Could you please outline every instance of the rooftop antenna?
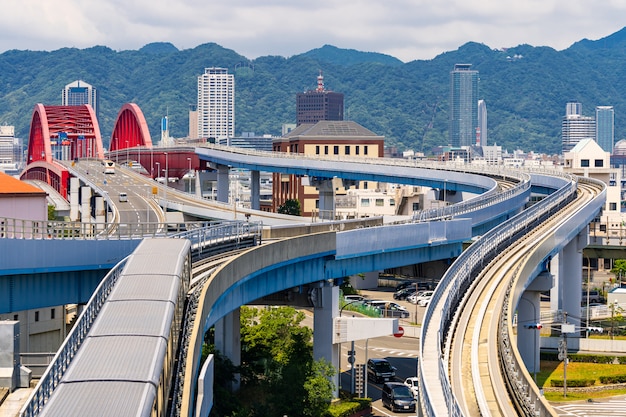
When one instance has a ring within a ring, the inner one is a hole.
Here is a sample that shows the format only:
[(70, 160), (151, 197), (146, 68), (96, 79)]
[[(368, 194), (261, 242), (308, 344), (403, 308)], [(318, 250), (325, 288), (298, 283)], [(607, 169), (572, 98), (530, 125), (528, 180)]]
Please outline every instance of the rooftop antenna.
[(317, 78), (317, 86), (316, 91), (321, 92), (325, 91), (324, 90), (324, 86), (322, 70), (319, 70), (319, 74)]

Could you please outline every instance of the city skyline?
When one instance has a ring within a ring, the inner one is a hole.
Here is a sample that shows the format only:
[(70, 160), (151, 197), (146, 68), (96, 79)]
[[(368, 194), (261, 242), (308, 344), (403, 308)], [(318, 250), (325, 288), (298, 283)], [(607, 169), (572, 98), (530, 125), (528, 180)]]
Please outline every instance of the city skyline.
[(344, 48), (388, 54), (406, 62), (418, 59), (429, 59), (471, 41), (485, 44), (496, 49), (513, 47), (523, 44), (546, 46), (561, 50), (582, 39), (597, 40), (623, 28), (622, 16), (626, 10), (626, 4), (615, 2), (602, 2), (590, 7), (582, 0), (569, 1), (565, 9), (558, 0), (540, 2), (484, 2), (480, 0), (432, 2), (408, 2), (396, 0), (382, 4), (371, 0), (343, 2), (339, 5), (331, 2), (301, 3), (260, 3), (243, 0), (233, 3), (200, 3), (189, 0), (181, 0), (174, 5), (163, 0), (120, 4), (111, 0), (93, 3), (74, 0), (62, 0), (52, 3), (41, 0), (7, 0), (4, 5), (11, 15), (0, 28), (0, 52), (11, 50), (55, 50), (66, 47), (86, 48), (102, 45), (118, 50), (133, 50), (153, 42), (171, 42), (180, 49), (189, 49), (205, 43), (214, 42), (239, 52), (250, 59), (270, 55), (291, 56), (328, 44)]

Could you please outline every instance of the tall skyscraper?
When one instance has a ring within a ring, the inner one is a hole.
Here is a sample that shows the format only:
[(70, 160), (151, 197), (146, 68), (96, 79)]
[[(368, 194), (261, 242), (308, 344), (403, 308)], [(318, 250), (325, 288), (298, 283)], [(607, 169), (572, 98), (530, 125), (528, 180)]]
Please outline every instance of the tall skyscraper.
[(14, 126), (0, 125), (0, 171), (3, 171), (3, 167), (5, 167), (16, 163), (15, 152), (15, 147)]
[(562, 153), (569, 152), (581, 139), (594, 139), (596, 136), (596, 125), (594, 117), (582, 116), (582, 105), (579, 103), (571, 102), (566, 104), (566, 114), (563, 118), (562, 123)]
[(477, 141), (476, 145), (484, 146), (488, 146), (487, 137), (487, 109), (486, 104), (484, 100), (478, 100), (478, 126), (479, 130), (477, 133)]
[(598, 144), (603, 150), (608, 152), (613, 153), (614, 143), (614, 111), (613, 106), (596, 106), (596, 133), (595, 137)]
[(454, 147), (467, 146), (475, 145), (476, 139), (476, 134), (478, 127), (478, 93), (479, 73), (475, 70), (471, 70), (471, 64), (456, 64), (454, 68), (450, 73), (450, 82), (449, 139), (450, 145)]
[(67, 85), (66, 85), (62, 91), (62, 106), (76, 106), (88, 104), (93, 108), (96, 117), (98, 117), (98, 99), (97, 90), (91, 85), (81, 80), (77, 80)]
[(234, 75), (228, 73), (227, 69), (223, 68), (212, 67), (210, 68), (205, 68), (205, 73), (198, 77), (198, 98), (197, 107), (198, 129), (197, 133), (199, 137), (217, 139), (231, 137), (235, 136), (235, 110), (234, 106), (235, 86)]
[(330, 91), (325, 89), (321, 70), (317, 78), (317, 89), (296, 94), (296, 125), (307, 124), (314, 124), (320, 121), (342, 121), (344, 113), (344, 94)]

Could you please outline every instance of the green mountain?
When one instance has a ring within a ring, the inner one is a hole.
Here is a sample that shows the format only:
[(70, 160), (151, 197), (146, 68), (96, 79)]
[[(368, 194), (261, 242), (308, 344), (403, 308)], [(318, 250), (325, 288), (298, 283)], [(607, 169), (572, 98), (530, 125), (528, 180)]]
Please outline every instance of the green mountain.
[(107, 147), (118, 111), (124, 103), (135, 102), (142, 108), (154, 141), (160, 137), (159, 120), (168, 114), (172, 137), (185, 137), (188, 132), (188, 110), (197, 100), (197, 77), (208, 67), (225, 67), (236, 76), (236, 132), (280, 135), (282, 123), (295, 123), (295, 96), (299, 92), (315, 88), (317, 75), (322, 69), (326, 89), (345, 93), (345, 117), (385, 137), (387, 146), (429, 152), (434, 146), (447, 145), (449, 74), (455, 63), (471, 63), (480, 73), (480, 98), (486, 101), (488, 113), (488, 144), (496, 143), (511, 151), (518, 149), (553, 154), (561, 152), (560, 126), (567, 101), (582, 102), (584, 115), (593, 115), (597, 105), (614, 105), (616, 141), (626, 137), (626, 67), (626, 28), (598, 41), (581, 40), (562, 52), (551, 48), (521, 45), (503, 50), (494, 50), (484, 45), (471, 42), (429, 60), (421, 60), (404, 63), (388, 55), (337, 48), (329, 45), (290, 57), (266, 56), (251, 60), (211, 42), (192, 49), (179, 50), (170, 43), (153, 43), (136, 50), (116, 51), (101, 45), (85, 49), (65, 48), (50, 52), (12, 50), (0, 54), (0, 123), (15, 125), (18, 137), (27, 138), (34, 104), (58, 105), (61, 101), (61, 91), (65, 85), (79, 79), (96, 86), (99, 94), (99, 122), (103, 138)]

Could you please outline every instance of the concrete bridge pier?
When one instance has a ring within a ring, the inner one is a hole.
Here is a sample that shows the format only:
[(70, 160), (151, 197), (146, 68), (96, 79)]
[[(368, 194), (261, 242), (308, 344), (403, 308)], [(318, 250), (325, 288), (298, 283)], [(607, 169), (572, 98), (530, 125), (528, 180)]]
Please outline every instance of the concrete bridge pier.
[(70, 180), (69, 200), (70, 204), (70, 221), (79, 221), (79, 198), (80, 182), (79, 178), (75, 177), (71, 177)]
[(91, 202), (92, 190), (90, 186), (81, 187), (81, 223), (86, 224), (91, 224)]
[(535, 326), (540, 322), (541, 300), (541, 292), (550, 290), (553, 285), (553, 277), (551, 273), (546, 271), (538, 275), (524, 292), (517, 307), (518, 320), (517, 321), (517, 346), (521, 356), (529, 372), (533, 374), (540, 371), (540, 335), (541, 329)]
[[(583, 250), (588, 244), (588, 226), (569, 242), (550, 263), (550, 269), (556, 277), (555, 284), (551, 291), (551, 310), (560, 310), (567, 314), (566, 322), (575, 325), (577, 329), (584, 324), (581, 315), (582, 287), (582, 272)], [(571, 350), (577, 350), (579, 346), (579, 339), (575, 338), (568, 339), (568, 348)]]
[[(313, 354), (314, 360), (324, 359), (331, 364), (335, 369), (339, 369), (339, 362), (340, 344), (333, 344), (333, 330), (334, 317), (339, 316), (339, 287), (332, 284), (326, 281), (321, 281), (322, 287), (311, 289), (310, 297), (314, 307), (314, 320), (313, 325), (314, 335)], [(333, 380), (335, 388), (334, 395), (336, 399), (338, 396), (339, 374), (334, 374)]]
[(260, 173), (257, 169), (250, 172), (250, 189), (251, 193), (250, 198), (251, 209), (256, 210), (260, 210)]
[(217, 165), (217, 201), (225, 203), (229, 203), (229, 167), (225, 165)]
[[(215, 333), (215, 348), (223, 355), (229, 358), (235, 366), (241, 365), (241, 360), (240, 309), (238, 308), (217, 322), (214, 327)], [(232, 390), (236, 391), (240, 389), (241, 378), (240, 374), (234, 374), (235, 382), (232, 383)]]

